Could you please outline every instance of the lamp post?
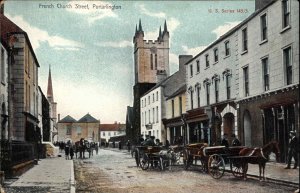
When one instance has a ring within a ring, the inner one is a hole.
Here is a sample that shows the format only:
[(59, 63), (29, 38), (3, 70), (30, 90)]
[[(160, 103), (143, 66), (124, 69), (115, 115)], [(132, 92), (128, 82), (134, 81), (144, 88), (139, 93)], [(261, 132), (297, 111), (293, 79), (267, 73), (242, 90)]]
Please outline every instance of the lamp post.
[(182, 113), (181, 115), (181, 119), (183, 124), (183, 142), (185, 147), (187, 141), (186, 137), (187, 138), (186, 132), (187, 134), (186, 127), (187, 129), (186, 124), (186, 113)]

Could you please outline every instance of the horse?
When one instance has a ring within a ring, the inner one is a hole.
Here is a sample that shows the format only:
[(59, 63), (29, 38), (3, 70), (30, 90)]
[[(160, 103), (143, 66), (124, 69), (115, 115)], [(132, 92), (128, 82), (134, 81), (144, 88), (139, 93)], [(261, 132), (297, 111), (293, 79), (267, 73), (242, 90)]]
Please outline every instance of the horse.
[(270, 142), (262, 147), (263, 148), (244, 148), (240, 150), (239, 155), (240, 156), (249, 156), (249, 158), (246, 157), (245, 162), (246, 163), (242, 163), (243, 169), (243, 177), (245, 181), (247, 177), (246, 178), (247, 169), (244, 168), (248, 166), (246, 165), (249, 163), (254, 164), (258, 164), (259, 166), (259, 180), (262, 181), (261, 179), (261, 175), (263, 172), (263, 180), (265, 180), (265, 168), (266, 162), (270, 161), (269, 160), (269, 156), (271, 153), (275, 153), (277, 162), (279, 161), (280, 151), (279, 146), (277, 141), (272, 141)]

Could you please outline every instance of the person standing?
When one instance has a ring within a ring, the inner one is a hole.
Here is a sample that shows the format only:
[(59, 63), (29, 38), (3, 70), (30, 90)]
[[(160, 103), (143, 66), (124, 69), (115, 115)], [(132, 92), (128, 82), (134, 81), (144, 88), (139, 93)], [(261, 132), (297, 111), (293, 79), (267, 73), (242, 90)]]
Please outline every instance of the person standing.
[(241, 146), (241, 144), (239, 140), (236, 136), (235, 134), (232, 134), (231, 138), (232, 137), (233, 138), (232, 142), (232, 146)]
[(290, 140), (289, 141), (288, 160), (288, 165), (284, 168), (286, 169), (290, 169), (291, 167), (291, 161), (293, 157), (295, 161), (293, 169), (294, 168), (295, 170), (298, 166), (298, 155), (297, 157), (298, 149), (298, 140), (296, 136), (296, 132), (294, 131), (290, 131), (289, 136)]
[(229, 143), (227, 138), (227, 134), (225, 133), (224, 132), (223, 138), (221, 142), (221, 145), (227, 147), (228, 148), (229, 147)]

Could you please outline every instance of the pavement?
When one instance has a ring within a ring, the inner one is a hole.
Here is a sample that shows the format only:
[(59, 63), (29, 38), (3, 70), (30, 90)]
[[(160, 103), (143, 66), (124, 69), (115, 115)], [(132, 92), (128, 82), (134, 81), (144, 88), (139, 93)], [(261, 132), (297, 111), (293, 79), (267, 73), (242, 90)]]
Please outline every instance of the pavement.
[[(4, 183), (4, 187), (5, 193), (24, 193), (28, 192), (35, 193), (46, 193), (50, 192), (53, 193), (57, 193), (66, 192), (75, 193), (75, 184), (74, 171), (73, 160), (65, 160), (64, 155), (60, 157), (41, 159), (38, 163), (38, 165), (36, 165), (25, 173), (17, 178), (11, 179), (6, 179)], [(284, 184), (290, 186), (294, 186), (296, 189), (299, 188), (299, 167), (296, 169), (283, 169), (287, 165), (273, 162), (268, 162), (265, 169), (265, 176), (267, 179), (267, 181)], [(259, 172), (258, 165), (249, 164), (247, 173), (248, 177), (259, 178)], [(130, 153), (126, 150), (120, 150), (116, 148), (106, 148), (115, 151), (120, 151)]]
[(4, 184), (4, 189), (5, 193), (25, 193), (30, 192), (30, 193), (34, 192), (39, 193), (59, 193), (66, 192), (75, 193), (75, 184), (74, 173), (73, 160), (66, 160), (63, 155), (62, 157), (57, 157), (42, 159), (38, 161), (38, 165), (36, 165), (22, 175), (16, 178), (10, 179), (5, 179)]

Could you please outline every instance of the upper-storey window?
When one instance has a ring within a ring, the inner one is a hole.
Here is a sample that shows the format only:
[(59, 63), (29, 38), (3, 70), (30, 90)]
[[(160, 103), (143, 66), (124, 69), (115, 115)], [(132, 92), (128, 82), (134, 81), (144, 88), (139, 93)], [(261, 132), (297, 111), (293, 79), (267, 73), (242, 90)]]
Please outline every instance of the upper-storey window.
[(150, 54), (150, 62), (151, 70), (153, 70), (153, 54)]
[(206, 67), (209, 67), (209, 55), (207, 55), (209, 54), (205, 55)]
[(172, 109), (172, 118), (173, 118), (175, 113), (174, 112), (174, 100), (171, 101)]
[(157, 58), (157, 54), (155, 54), (155, 70), (157, 70), (158, 63)]
[(242, 31), (242, 51), (247, 51), (248, 49), (248, 41), (247, 32), (247, 28), (244, 28)]
[(243, 68), (244, 80), (244, 92), (245, 96), (249, 96), (249, 70), (248, 66)]
[(218, 62), (218, 48), (215, 48), (214, 51), (214, 62)]
[(227, 41), (223, 44), (225, 44), (225, 56), (229, 56), (230, 54), (230, 46), (229, 41)]
[(1, 57), (0, 55), (1, 59), (0, 69), (1, 71), (1, 80), (4, 84), (5, 80), (5, 69), (6, 71), (5, 66), (5, 53), (3, 48), (1, 48)]
[(197, 73), (201, 72), (200, 71), (200, 61), (198, 59), (196, 62)]
[(219, 79), (216, 78), (215, 81), (215, 101), (216, 103), (219, 102)]
[(267, 39), (267, 15), (265, 14), (260, 17), (261, 23), (261, 40), (263, 41)]
[(181, 116), (182, 112), (182, 97), (179, 97), (179, 113)]
[(191, 63), (190, 68), (190, 75), (192, 78), (193, 74), (193, 65)]
[(227, 99), (230, 99), (231, 95), (231, 75), (229, 74), (227, 75), (226, 76), (226, 91)]
[(289, 26), (290, 24), (290, 0), (283, 0), (282, 3), (282, 24), (283, 26), (281, 27), (285, 28)]
[(264, 91), (268, 91), (269, 89), (269, 69), (268, 58), (263, 58), (262, 60), (263, 76)]
[(284, 56), (283, 60), (285, 69), (286, 81), (286, 83), (287, 85), (292, 84), (293, 74), (292, 66), (291, 55), (291, 47), (290, 47), (283, 49), (283, 58)]

